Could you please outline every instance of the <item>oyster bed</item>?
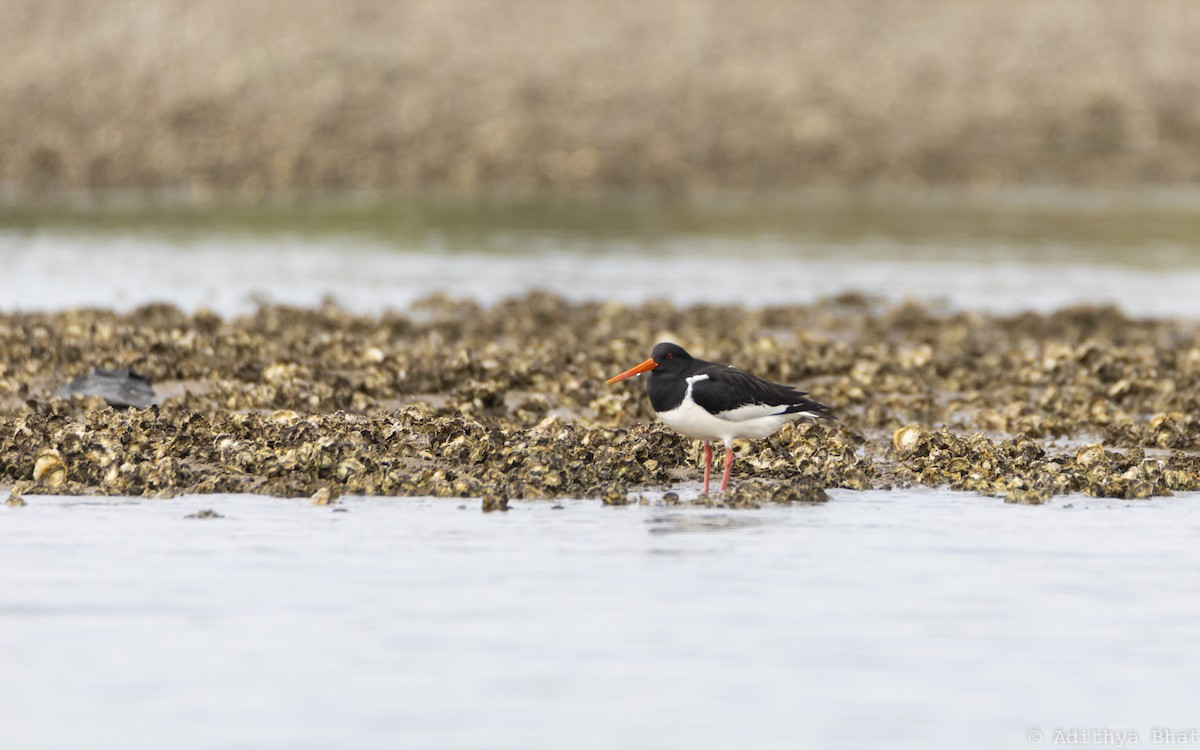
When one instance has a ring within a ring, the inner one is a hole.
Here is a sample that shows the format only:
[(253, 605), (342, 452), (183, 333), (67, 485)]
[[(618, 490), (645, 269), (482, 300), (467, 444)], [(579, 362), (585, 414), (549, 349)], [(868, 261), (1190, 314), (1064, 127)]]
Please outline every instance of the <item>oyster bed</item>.
[[(1200, 338), (1192, 321), (1131, 319), (1114, 308), (1071, 308), (1049, 314), (987, 315), (845, 296), (810, 305), (765, 308), (577, 303), (537, 294), (489, 306), (434, 296), (405, 311), (375, 316), (353, 315), (331, 304), (314, 310), (271, 306), (232, 320), (155, 304), (124, 314), (100, 310), (0, 314), (0, 482), (16, 505), (26, 493), (172, 496), (184, 492), (250, 492), (334, 502), (340, 494), (483, 497), (484, 508), (503, 508), (509, 498), (586, 497), (616, 504), (644, 501), (711, 503), (752, 507), (762, 503), (822, 500), (825, 488), (867, 489), (914, 485), (945, 486), (1031, 504), (1071, 492), (1136, 499), (1200, 488)], [(838, 422), (787, 426), (769, 442), (739, 443), (731, 492), (698, 498), (689, 485), (700, 479), (699, 445), (656, 423), (640, 382), (605, 385), (604, 379), (640, 361), (659, 340), (676, 340), (703, 358), (725, 361), (777, 381), (796, 384), (834, 408)], [(112, 409), (97, 397), (57, 397), (65, 383), (96, 368), (129, 368), (152, 379), (160, 402), (148, 409)]]

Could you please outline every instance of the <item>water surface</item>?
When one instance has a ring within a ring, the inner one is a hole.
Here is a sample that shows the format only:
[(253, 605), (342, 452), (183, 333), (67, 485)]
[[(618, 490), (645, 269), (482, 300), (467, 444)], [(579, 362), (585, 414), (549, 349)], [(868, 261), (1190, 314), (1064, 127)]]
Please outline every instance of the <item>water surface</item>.
[[(1033, 508), (944, 491), (832, 492), (828, 505), (738, 511), (645, 507), (610, 508), (593, 501), (517, 503), (509, 514), (480, 514), (477, 501), (350, 498), (342, 514), (304, 502), (246, 496), (190, 496), (169, 501), (29, 497), (28, 507), (0, 509), (0, 698), (0, 748), (563, 748), (1026, 747), (1030, 729), (1133, 728), (1147, 745), (1154, 727), (1194, 727), (1200, 608), (1200, 498), (1190, 495), (1136, 502), (1071, 497)], [(222, 520), (185, 519), (202, 507), (220, 511)]]
[(845, 292), (862, 292), (894, 300), (942, 301), (954, 307), (1000, 311), (1049, 310), (1075, 304), (1116, 304), (1136, 315), (1200, 317), (1200, 193), (1083, 193), (1027, 191), (1001, 194), (817, 195), (678, 200), (632, 198), (549, 202), (481, 201), (340, 201), (282, 206), (147, 207), (138, 203), (0, 208), (0, 252), (9, 282), (0, 297), (0, 309), (55, 309), (83, 305), (128, 308), (156, 300), (229, 314), (251, 311), (258, 300), (312, 306), (327, 298), (360, 313), (403, 307), (433, 292), (491, 302), (541, 288), (575, 299), (739, 303), (753, 306), (802, 303)]

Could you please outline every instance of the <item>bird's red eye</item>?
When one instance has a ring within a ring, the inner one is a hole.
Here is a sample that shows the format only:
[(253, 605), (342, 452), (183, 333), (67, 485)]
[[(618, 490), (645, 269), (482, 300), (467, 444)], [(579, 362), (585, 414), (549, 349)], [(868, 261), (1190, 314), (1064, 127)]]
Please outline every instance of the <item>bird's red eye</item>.
[(673, 353), (669, 353), (665, 356), (668, 358), (673, 358)]

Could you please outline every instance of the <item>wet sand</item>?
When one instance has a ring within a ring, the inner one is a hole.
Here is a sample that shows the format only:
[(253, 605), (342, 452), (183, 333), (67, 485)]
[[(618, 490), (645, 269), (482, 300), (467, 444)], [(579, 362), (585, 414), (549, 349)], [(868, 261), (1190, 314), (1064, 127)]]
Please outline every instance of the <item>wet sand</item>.
[[(620, 505), (676, 488), (666, 500), (743, 506), (821, 500), (825, 488), (950, 487), (1032, 504), (1075, 491), (1103, 497), (1144, 498), (1200, 488), (1200, 337), (1193, 322), (1129, 318), (1113, 308), (1074, 308), (1046, 314), (995, 315), (886, 304), (852, 295), (801, 306), (763, 308), (579, 303), (533, 294), (490, 307), (433, 297), (407, 311), (373, 316), (352, 314), (331, 305), (318, 309), (263, 307), (256, 314), (228, 319), (157, 304), (124, 314), (96, 310), (0, 314), (0, 471), (0, 481), (15, 497), (34, 493), (172, 496), (184, 492), (260, 493), (335, 502), (340, 494), (482, 497), (496, 508), (509, 499), (589, 497)], [(739, 444), (733, 493), (698, 498), (699, 446), (655, 423), (640, 382), (605, 385), (603, 380), (642, 360), (658, 340), (676, 340), (704, 358), (728, 362), (774, 380), (796, 384), (836, 410), (838, 422), (785, 428), (773, 443)], [(153, 379), (160, 404), (143, 410), (113, 410), (98, 399), (55, 397), (66, 382), (95, 368), (130, 368)]]
[(1121, 186), (1194, 184), (1200, 176), (1200, 44), (1200, 6), (1186, 0), (1136, 2), (969, 0), (951, 3), (698, 0), (525, 3), (448, 0), (269, 0), (265, 2), (158, 0), (76, 3), (15, 0), (5, 3), (0, 45), (9, 52), (0, 74), (0, 190), (22, 196), (101, 190), (171, 191), (195, 201), (230, 192), (246, 198), (341, 190), (556, 193), (638, 189), (664, 192), (788, 190), (816, 186), (1036, 185)]

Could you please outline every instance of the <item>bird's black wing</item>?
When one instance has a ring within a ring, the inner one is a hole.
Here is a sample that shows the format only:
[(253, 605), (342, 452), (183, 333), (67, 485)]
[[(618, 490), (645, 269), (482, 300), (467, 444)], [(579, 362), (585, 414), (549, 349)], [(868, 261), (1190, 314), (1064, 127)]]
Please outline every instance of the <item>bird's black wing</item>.
[(692, 382), (692, 399), (700, 406), (711, 413), (736, 421), (741, 421), (769, 415), (796, 414), (829, 419), (834, 418), (828, 407), (808, 398), (808, 393), (800, 391), (790, 386), (773, 383), (733, 367), (713, 363), (701, 368), (696, 377)]

